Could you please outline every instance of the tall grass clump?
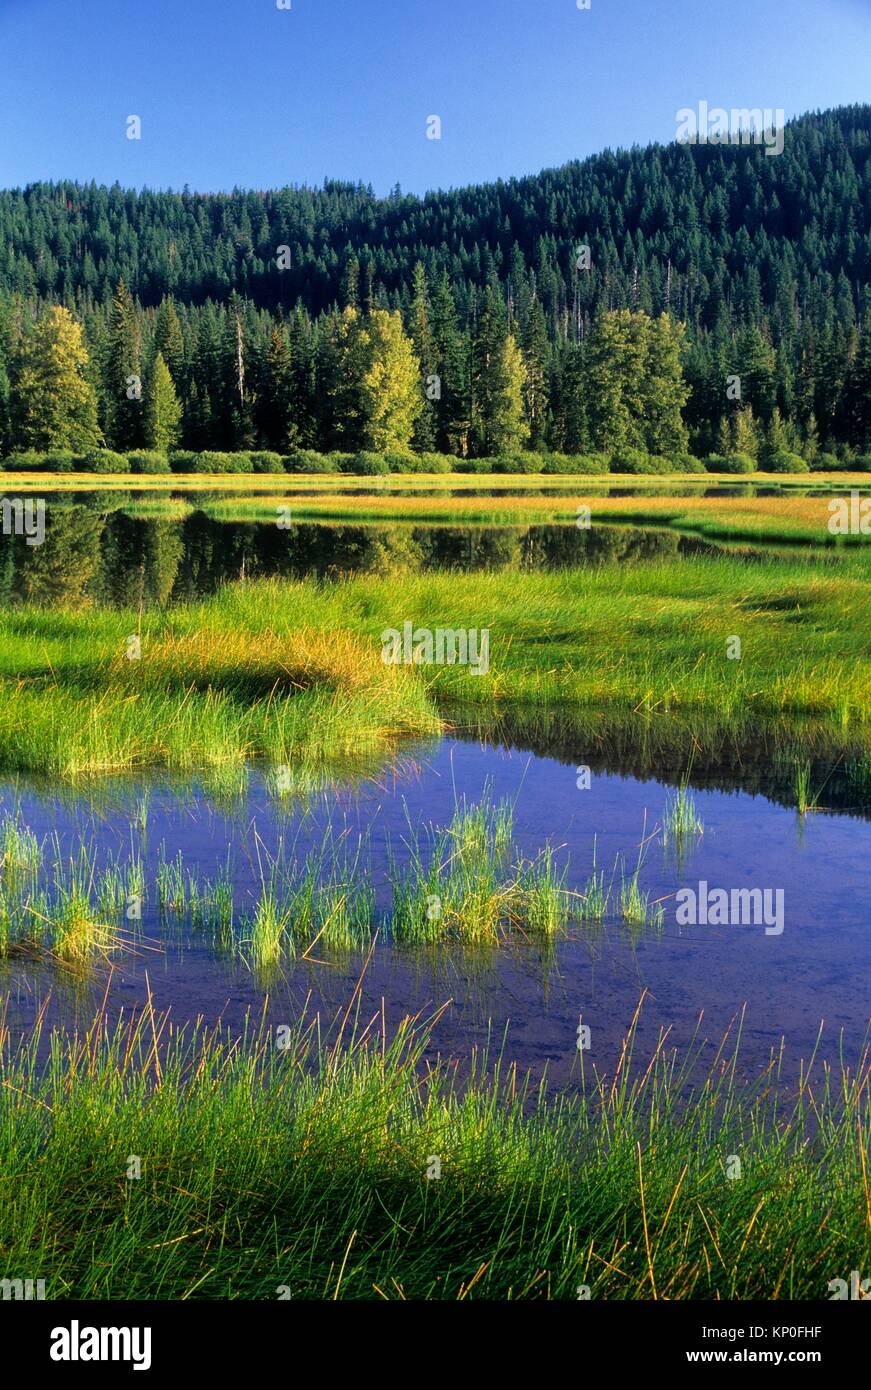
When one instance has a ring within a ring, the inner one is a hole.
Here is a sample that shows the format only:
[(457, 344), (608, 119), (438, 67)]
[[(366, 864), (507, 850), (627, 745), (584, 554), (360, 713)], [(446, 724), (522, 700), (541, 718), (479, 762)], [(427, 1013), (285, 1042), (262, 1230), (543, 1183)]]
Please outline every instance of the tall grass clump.
[(667, 793), (662, 826), (663, 843), (666, 847), (672, 841), (676, 842), (678, 847), (684, 846), (691, 840), (701, 836), (704, 832), (704, 825), (697, 811), (694, 799), (689, 789), (688, 781), (683, 781), (675, 790)]
[(478, 805), (458, 804), (447, 828), (411, 828), (406, 843), (408, 866), (392, 868), (393, 902), (392, 934), (395, 940), (414, 944), (448, 938), (472, 941), (494, 941), (510, 930), (550, 933), (565, 925), (568, 919), (568, 899), (565, 887), (565, 871), (558, 871), (549, 846), (529, 865), (518, 858), (509, 863), (512, 840), (512, 808), (507, 801), (493, 804), (487, 794)]

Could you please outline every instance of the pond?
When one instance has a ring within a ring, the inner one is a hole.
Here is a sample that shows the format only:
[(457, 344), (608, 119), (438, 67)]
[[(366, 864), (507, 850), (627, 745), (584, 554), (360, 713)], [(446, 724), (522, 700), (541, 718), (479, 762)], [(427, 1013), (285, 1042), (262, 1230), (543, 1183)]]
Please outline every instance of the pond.
[[(785, 1039), (782, 1077), (795, 1079), (824, 1025), (819, 1057), (858, 1059), (868, 1022), (870, 940), (866, 904), (871, 825), (836, 770), (815, 764), (821, 809), (802, 817), (788, 804), (788, 785), (778, 761), (752, 756), (691, 767), (688, 782), (702, 830), (684, 837), (662, 836), (669, 796), (684, 775), (598, 756), (582, 747), (555, 755), (452, 735), (300, 798), (281, 797), (257, 768), (221, 795), (206, 786), (143, 778), (86, 794), (5, 783), (1, 808), (15, 806), (39, 838), (72, 853), (84, 839), (103, 861), (141, 855), (145, 886), (136, 948), (115, 957), (112, 968), (81, 982), (31, 962), (7, 962), (0, 987), (10, 995), (7, 1021), (15, 1033), (26, 1033), (43, 1007), (51, 1020), (86, 1027), (99, 1003), (112, 1015), (141, 1006), (150, 995), (157, 1009), (169, 1008), (176, 1026), (198, 1018), (241, 1026), (248, 1011), (276, 1026), (296, 1020), (304, 1008), (330, 1019), (347, 1006), (358, 980), (363, 1015), (384, 1011), (389, 1021), (451, 1001), (434, 1032), (433, 1048), (466, 1059), (472, 1046), (499, 1048), (508, 1029), (507, 1056), (561, 1086), (579, 1083), (578, 1024), (591, 1029), (583, 1064), (610, 1072), (642, 992), (646, 992), (639, 1033), (640, 1054), (650, 1056), (661, 1030), (669, 1030), (669, 1044), (683, 1049), (699, 1030), (709, 1056), (746, 1005), (740, 1058), (749, 1076), (764, 1069)], [(546, 944), (518, 933), (499, 945), (470, 947), (454, 942), (414, 949), (391, 944), (389, 863), (408, 864), (413, 827), (448, 824), (458, 802), (485, 799), (511, 801), (517, 850), (532, 859), (549, 840), (567, 871), (566, 889), (581, 894), (596, 863), (618, 895), (623, 874), (633, 874), (641, 854), (640, 885), (662, 912), (662, 921), (631, 929), (612, 908), (600, 924), (574, 924)], [(297, 859), (322, 845), (326, 828), (359, 853), (364, 878), (374, 886), (379, 932), (373, 951), (332, 952), (315, 946), (263, 978), (237, 948), (243, 922), (262, 885), (262, 867), (285, 843)], [(218, 937), (160, 909), (156, 884), (160, 865), (181, 852), (186, 869), (207, 880), (231, 870), (234, 928)], [(679, 925), (678, 892), (701, 885), (730, 890), (759, 889), (782, 895), (782, 917), (776, 925)]]

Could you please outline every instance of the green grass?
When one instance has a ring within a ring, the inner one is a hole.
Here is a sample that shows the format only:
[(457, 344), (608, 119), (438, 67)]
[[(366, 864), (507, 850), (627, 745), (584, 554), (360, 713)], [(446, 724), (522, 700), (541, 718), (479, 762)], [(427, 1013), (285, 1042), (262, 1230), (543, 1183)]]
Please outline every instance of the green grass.
[[(855, 547), (828, 557), (821, 553), (696, 556), (541, 572), (405, 573), (330, 581), (265, 580), (228, 585), (209, 600), (142, 612), (27, 606), (0, 609), (0, 767), (70, 779), (118, 774), (147, 766), (239, 776), (250, 758), (266, 759), (277, 782), (291, 768), (294, 782), (312, 784), (342, 758), (389, 752), (402, 740), (434, 734), (455, 718), (512, 719), (609, 711), (640, 730), (643, 718), (683, 719), (690, 737), (705, 720), (724, 728), (811, 719), (825, 726), (834, 747), (866, 750), (871, 716), (871, 628), (866, 601), (871, 555)], [(381, 633), (407, 621), (424, 628), (488, 630), (490, 668), (484, 675), (458, 665), (384, 665)], [(141, 656), (128, 660), (128, 638), (139, 637)], [(741, 640), (740, 660), (728, 656), (734, 638)]]
[(662, 826), (663, 843), (666, 847), (673, 842), (680, 848), (703, 834), (704, 830), (703, 822), (698, 814), (693, 796), (689, 789), (688, 781), (684, 780), (674, 791), (667, 793)]
[(569, 921), (570, 905), (565, 886), (566, 869), (557, 869), (552, 848), (548, 846), (531, 863), (512, 853), (512, 809), (509, 802), (492, 803), (487, 794), (477, 806), (460, 802), (447, 828), (411, 828), (404, 845), (408, 858), (407, 867), (393, 869), (393, 899), (392, 936), (397, 942), (417, 945), (444, 939), (472, 942), (496, 942), (512, 931), (547, 936), (564, 929)]
[[(568, 862), (559, 863), (549, 843), (530, 859), (521, 855), (513, 840), (511, 803), (492, 801), (488, 791), (477, 805), (460, 801), (447, 827), (411, 828), (401, 858), (391, 854), (383, 878), (385, 893), (392, 893), (392, 911), (378, 910), (375, 865), (367, 841), (327, 826), (318, 845), (302, 855), (295, 839), (288, 847), (282, 838), (271, 856), (254, 831), (255, 884), (240, 903), (234, 888), (236, 873), (230, 856), (214, 878), (204, 878), (186, 867), (181, 850), (170, 860), (160, 844), (153, 885), (147, 882), (139, 849), (133, 841), (126, 861), (111, 858), (99, 870), (97, 846), (83, 839), (76, 854), (65, 860), (55, 839), (50, 859), (17, 814), (0, 823), (0, 845), (8, 846), (0, 868), (0, 955), (41, 954), (84, 965), (138, 939), (126, 927), (127, 918), (140, 922), (144, 903), (155, 902), (163, 928), (205, 938), (216, 951), (238, 956), (263, 978), (300, 954), (357, 952), (368, 947), (379, 930), (396, 944), (416, 946), (432, 943), (497, 944), (516, 933), (542, 940), (564, 932), (573, 920), (589, 920), (567, 888)], [(645, 899), (637, 883), (644, 856), (640, 854), (633, 881), (633, 902)]]
[[(564, 1299), (713, 1299), (826, 1299), (830, 1280), (867, 1267), (871, 1256), (871, 1197), (863, 1151), (871, 1133), (868, 1063), (817, 1074), (809, 1066), (792, 1101), (771, 1097), (782, 1056), (753, 1084), (740, 1080), (738, 1043), (727, 1041), (707, 1068), (693, 1047), (680, 1059), (661, 1045), (652, 1059), (638, 1057), (632, 1026), (617, 1070), (589, 1079), (581, 1095), (553, 1096), (527, 1084), (499, 1058), (472, 1058), (462, 1083), (455, 1068), (434, 1060), (428, 1023), (406, 1019), (389, 1038), (348, 1012), (327, 1035), (310, 1022), (249, 1030), (244, 1037), (171, 1031), (166, 1019), (145, 1011), (136, 1021), (111, 1028), (99, 1017), (86, 1035), (34, 1038), (17, 1050), (6, 1034), (0, 1059), (0, 1172), (5, 1196), (0, 1209), (4, 1277), (46, 1279), (47, 1298), (85, 1299)], [(141, 1159), (141, 1177), (127, 1178), (133, 1157)]]
[(130, 917), (131, 898), (138, 897), (140, 910), (145, 891), (143, 866), (134, 846), (125, 864), (111, 859), (98, 870), (96, 848), (83, 841), (75, 854), (63, 855), (57, 837), (43, 845), (21, 819), (17, 808), (0, 822), (0, 958), (19, 956), (54, 960), (72, 968), (86, 968), (99, 958), (104, 960), (133, 942), (138, 911)]

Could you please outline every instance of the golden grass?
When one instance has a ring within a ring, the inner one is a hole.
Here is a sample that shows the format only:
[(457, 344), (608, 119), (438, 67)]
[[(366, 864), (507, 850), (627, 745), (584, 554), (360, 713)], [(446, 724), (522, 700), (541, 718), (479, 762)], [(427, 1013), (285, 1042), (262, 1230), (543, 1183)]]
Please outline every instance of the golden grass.
[[(293, 518), (329, 521), (377, 519), (488, 524), (502, 523), (515, 525), (575, 522), (580, 506), (589, 507), (592, 522), (660, 524), (721, 539), (795, 540), (828, 545), (836, 539), (829, 531), (830, 503), (840, 492), (822, 496), (785, 495), (760, 497), (682, 495), (602, 496), (588, 490), (586, 479), (583, 490), (564, 496), (420, 496), (385, 493), (381, 495), (337, 495), (294, 497), (293, 490), (215, 503), (215, 514), (228, 519), (251, 512), (262, 515), (290, 505)], [(871, 498), (871, 483), (865, 474), (867, 495)], [(849, 539), (866, 540), (860, 535)]]
[(132, 663), (123, 652), (114, 654), (109, 663), (109, 676), (125, 681), (140, 674), (148, 686), (164, 686), (232, 688), (240, 681), (280, 693), (321, 688), (357, 693), (369, 689), (384, 690), (385, 685), (398, 686), (406, 676), (399, 666), (384, 666), (378, 649), (347, 630), (339, 629), (327, 632), (306, 627), (282, 634), (268, 628), (255, 632), (205, 628), (189, 633), (171, 633), (143, 637), (140, 660)]
[(738, 486), (748, 484), (783, 488), (831, 486), (848, 488), (871, 488), (868, 473), (856, 472), (787, 475), (671, 474), (665, 476), (614, 474), (588, 475), (531, 474), (459, 473), (431, 474), (418, 473), (371, 476), (348, 474), (161, 474), (153, 475), (25, 472), (0, 470), (0, 484), (13, 490), (162, 492), (172, 490), (237, 492), (261, 494), (273, 492), (280, 480), (290, 493), (297, 489), (333, 492), (364, 488), (388, 491), (471, 490), (485, 488), (494, 490), (557, 489), (580, 487), (587, 489), (619, 487), (704, 488), (716, 485)]

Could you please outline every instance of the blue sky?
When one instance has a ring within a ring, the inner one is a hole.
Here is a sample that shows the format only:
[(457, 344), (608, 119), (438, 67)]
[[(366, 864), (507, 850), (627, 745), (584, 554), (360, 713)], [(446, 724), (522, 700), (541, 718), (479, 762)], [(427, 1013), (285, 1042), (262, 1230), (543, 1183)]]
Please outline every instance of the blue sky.
[[(591, 0), (590, 10), (578, 10), (575, 0), (291, 0), (291, 10), (278, 10), (276, 0), (0, 0), (0, 187), (62, 177), (204, 191), (321, 182), (327, 177), (364, 181), (382, 195), (396, 183), (413, 192), (529, 173), (610, 147), (674, 138), (676, 110), (697, 105), (783, 108), (787, 117), (812, 109), (871, 99), (871, 0), (760, 0), (741, 6), (703, 4), (698, 0)], [(126, 139), (127, 116), (141, 116), (142, 140)], [(442, 140), (425, 138), (429, 115), (442, 118)]]

